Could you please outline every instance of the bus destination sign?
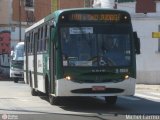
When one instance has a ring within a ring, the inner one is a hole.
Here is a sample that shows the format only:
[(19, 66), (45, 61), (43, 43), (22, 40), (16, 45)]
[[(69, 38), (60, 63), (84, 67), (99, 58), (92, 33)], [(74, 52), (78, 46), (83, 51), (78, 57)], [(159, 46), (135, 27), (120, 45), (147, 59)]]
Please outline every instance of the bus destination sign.
[(110, 13), (106, 14), (72, 14), (69, 16), (69, 20), (72, 21), (100, 21), (115, 22), (120, 21), (121, 17), (121, 15), (119, 14), (113, 14), (115, 13), (109, 14)]

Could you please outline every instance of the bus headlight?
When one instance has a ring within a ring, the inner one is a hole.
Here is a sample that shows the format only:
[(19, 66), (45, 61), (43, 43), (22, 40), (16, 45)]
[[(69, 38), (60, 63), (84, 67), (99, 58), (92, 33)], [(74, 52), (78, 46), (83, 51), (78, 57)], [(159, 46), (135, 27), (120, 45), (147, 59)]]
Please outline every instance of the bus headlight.
[(67, 80), (71, 80), (71, 77), (70, 76), (66, 76), (65, 79)]
[(129, 79), (129, 75), (125, 75), (124, 79), (125, 77), (125, 79)]

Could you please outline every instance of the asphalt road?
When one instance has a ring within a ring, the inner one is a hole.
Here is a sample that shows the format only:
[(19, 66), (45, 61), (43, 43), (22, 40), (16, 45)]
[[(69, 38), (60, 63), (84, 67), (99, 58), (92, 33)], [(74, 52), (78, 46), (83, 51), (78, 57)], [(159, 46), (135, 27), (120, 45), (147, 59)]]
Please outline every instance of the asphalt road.
[(150, 119), (151, 120), (156, 120), (154, 119), (160, 120), (160, 98), (158, 97), (153, 96), (152, 100), (152, 96), (148, 97), (143, 97), (148, 95), (148, 90), (146, 94), (144, 90), (142, 91), (144, 92), (136, 92), (135, 96), (123, 97), (119, 97), (116, 105), (114, 106), (107, 106), (105, 103), (103, 98), (90, 97), (72, 98), (66, 98), (62, 100), (61, 101), (58, 105), (50, 105), (46, 97), (44, 96), (31, 96), (30, 92), (30, 88), (29, 85), (25, 84), (22, 82), (17, 83), (13, 83), (13, 81), (1, 81), (0, 84), (0, 120), (6, 120), (10, 119), (15, 120), (67, 120), (119, 120), (131, 119), (129, 120), (135, 120), (139, 119), (146, 120)]

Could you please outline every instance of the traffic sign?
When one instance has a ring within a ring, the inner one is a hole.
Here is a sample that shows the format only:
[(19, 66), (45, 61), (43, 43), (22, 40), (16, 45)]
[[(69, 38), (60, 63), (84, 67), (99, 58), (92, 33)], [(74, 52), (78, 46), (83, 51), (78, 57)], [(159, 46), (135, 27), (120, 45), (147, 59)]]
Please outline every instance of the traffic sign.
[(160, 38), (160, 32), (152, 32), (152, 38)]

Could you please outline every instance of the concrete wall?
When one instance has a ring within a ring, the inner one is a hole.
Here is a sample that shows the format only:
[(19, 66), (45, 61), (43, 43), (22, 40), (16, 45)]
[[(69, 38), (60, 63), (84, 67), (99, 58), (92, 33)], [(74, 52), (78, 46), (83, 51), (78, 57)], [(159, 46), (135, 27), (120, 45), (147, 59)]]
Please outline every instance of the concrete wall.
[(160, 2), (157, 2), (156, 7), (156, 13), (149, 13), (145, 14), (141, 13), (135, 13), (135, 6), (136, 8), (135, 2), (132, 3), (130, 2), (126, 3), (124, 3), (118, 4), (118, 9), (126, 10), (127, 11), (131, 14), (132, 18), (133, 28), (135, 32), (136, 30), (141, 41), (141, 54), (139, 55), (137, 55), (137, 83), (152, 84), (160, 84), (160, 52), (158, 52), (158, 39), (154, 38), (152, 38), (152, 32), (157, 32), (159, 31), (160, 19)]
[(84, 2), (86, 1), (82, 0), (59, 0), (58, 5), (59, 10), (60, 9), (71, 8), (79, 8), (84, 7)]
[(160, 24), (160, 20), (158, 20), (147, 18), (132, 19), (133, 27), (133, 28), (136, 32), (137, 31), (139, 37), (141, 41), (141, 54), (139, 55), (137, 55), (137, 83), (157, 84), (160, 84), (160, 52), (158, 52), (158, 40), (154, 38), (152, 38), (152, 32), (157, 31), (158, 31), (158, 27)]

